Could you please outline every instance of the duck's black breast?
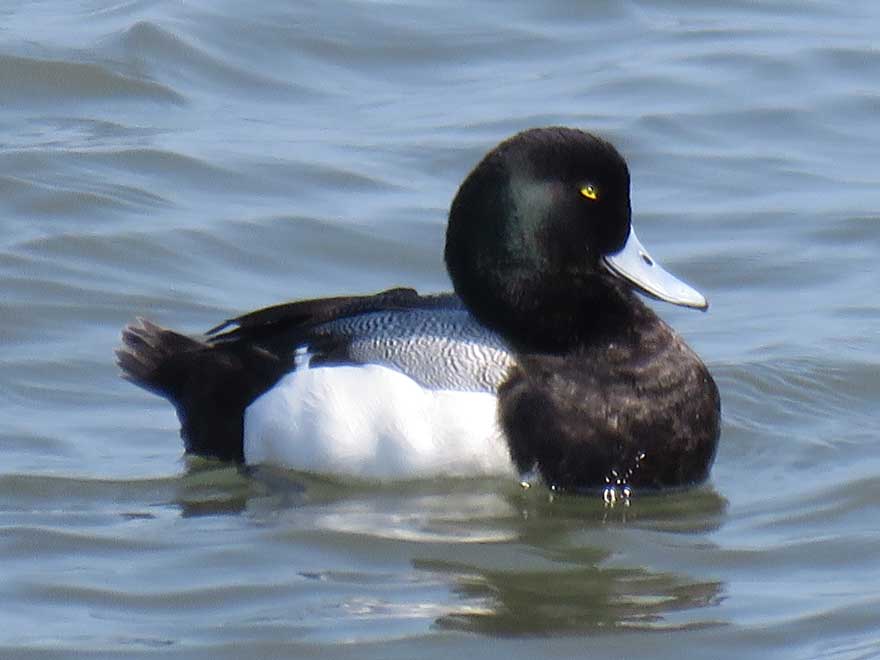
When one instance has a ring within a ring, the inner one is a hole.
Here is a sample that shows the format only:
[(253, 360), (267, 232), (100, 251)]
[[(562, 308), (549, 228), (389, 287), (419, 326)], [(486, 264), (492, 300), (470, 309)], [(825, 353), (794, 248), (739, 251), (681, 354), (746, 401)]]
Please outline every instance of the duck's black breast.
[(632, 295), (629, 321), (566, 354), (522, 353), (499, 391), (499, 419), (518, 469), (525, 471), (537, 469), (548, 484), (569, 491), (597, 489), (608, 485), (650, 489), (696, 484), (707, 478), (719, 437), (720, 399), (716, 385), (704, 364), (671, 328)]

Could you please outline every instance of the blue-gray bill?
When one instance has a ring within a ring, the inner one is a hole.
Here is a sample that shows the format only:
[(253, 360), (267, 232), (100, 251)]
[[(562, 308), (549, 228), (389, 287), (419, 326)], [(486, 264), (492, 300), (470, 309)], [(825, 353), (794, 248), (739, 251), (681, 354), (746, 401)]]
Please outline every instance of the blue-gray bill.
[(627, 280), (643, 292), (660, 300), (682, 306), (704, 310), (708, 308), (708, 301), (702, 294), (661, 267), (650, 255), (641, 243), (631, 226), (626, 243), (619, 252), (604, 257), (603, 261), (611, 272)]

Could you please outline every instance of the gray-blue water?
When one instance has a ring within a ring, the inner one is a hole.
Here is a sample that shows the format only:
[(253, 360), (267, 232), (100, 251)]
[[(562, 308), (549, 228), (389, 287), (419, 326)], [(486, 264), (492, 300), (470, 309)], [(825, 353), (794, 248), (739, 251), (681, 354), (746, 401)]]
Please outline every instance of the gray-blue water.
[[(51, 0), (0, 5), (0, 656), (7, 658), (163, 656), (172, 658), (419, 657), (867, 658), (880, 656), (880, 456), (877, 451), (880, 389), (880, 158), (880, 3), (824, 0), (719, 3), (652, 0), (576, 2), (196, 2)], [(172, 407), (120, 380), (111, 357), (122, 325), (138, 315), (194, 332), (240, 312), (284, 300), (410, 285), (429, 291), (449, 288), (441, 260), (446, 208), (462, 178), (488, 148), (519, 129), (550, 123), (591, 129), (613, 141), (630, 161), (636, 226), (644, 243), (665, 266), (710, 296), (709, 314), (656, 305), (705, 359), (720, 385), (724, 406), (723, 436), (712, 478), (705, 488), (609, 508), (594, 498), (558, 498), (501, 481), (424, 482), (392, 487), (362, 487), (273, 473), (245, 476), (228, 467), (184, 462)]]

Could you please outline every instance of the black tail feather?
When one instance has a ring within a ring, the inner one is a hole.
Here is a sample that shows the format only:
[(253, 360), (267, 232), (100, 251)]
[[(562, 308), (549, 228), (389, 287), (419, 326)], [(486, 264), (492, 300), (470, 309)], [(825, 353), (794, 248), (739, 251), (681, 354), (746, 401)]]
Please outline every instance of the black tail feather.
[(195, 339), (161, 327), (143, 318), (137, 318), (135, 322), (125, 327), (122, 333), (123, 346), (115, 351), (117, 362), (125, 379), (145, 389), (175, 402), (179, 395), (174, 378), (170, 377), (167, 367), (182, 355), (207, 349), (208, 345)]
[(143, 318), (123, 329), (121, 347), (116, 350), (116, 358), (124, 378), (145, 389), (167, 399), (175, 406), (181, 425), (181, 433), (187, 453), (243, 462), (243, 425), (244, 411), (253, 400), (272, 386), (288, 368), (287, 360), (252, 345), (236, 342), (214, 345), (208, 340), (192, 337), (163, 328)]

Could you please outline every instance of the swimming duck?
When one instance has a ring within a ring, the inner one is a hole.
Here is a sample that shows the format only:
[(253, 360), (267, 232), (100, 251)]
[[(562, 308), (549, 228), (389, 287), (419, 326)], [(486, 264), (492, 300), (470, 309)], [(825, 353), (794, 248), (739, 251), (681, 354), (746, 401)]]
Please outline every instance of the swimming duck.
[(424, 295), (403, 287), (371, 295), (304, 300), (262, 309), (228, 320), (201, 336), (187, 336), (142, 319), (124, 329), (117, 356), (124, 378), (169, 400), (176, 407), (186, 452), (251, 465), (266, 464), (357, 479), (394, 480), (440, 476), (537, 475), (551, 488), (568, 491), (679, 487), (699, 483), (707, 478), (719, 439), (720, 399), (714, 380), (696, 353), (633, 292), (698, 310), (708, 308), (702, 295), (661, 268), (640, 243), (631, 225), (630, 178), (625, 160), (609, 142), (581, 130), (553, 126), (523, 131), (494, 147), (464, 180), (450, 208), (444, 257), (455, 293)]

